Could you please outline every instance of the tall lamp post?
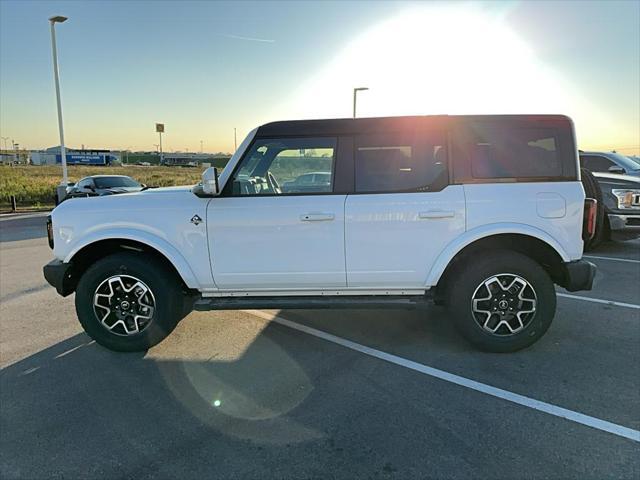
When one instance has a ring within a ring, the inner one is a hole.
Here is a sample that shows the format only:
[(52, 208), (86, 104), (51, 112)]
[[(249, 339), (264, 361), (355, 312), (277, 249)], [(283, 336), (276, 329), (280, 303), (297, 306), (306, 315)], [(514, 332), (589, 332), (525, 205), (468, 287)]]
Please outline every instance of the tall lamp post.
[(65, 22), (68, 17), (60, 16), (54, 16), (49, 19), (50, 23), (51, 35), (54, 77), (57, 103), (57, 110), (59, 131), (61, 160), (63, 173), (63, 177), (61, 183), (58, 187), (57, 192), (57, 197), (60, 202), (66, 195), (66, 187), (68, 184), (68, 176), (66, 158), (66, 152), (64, 139), (63, 122), (61, 100), (60, 90), (59, 73), (55, 32), (55, 24)]
[(353, 89), (353, 118), (356, 118), (356, 108), (357, 96), (357, 92), (362, 91), (366, 91), (370, 89), (367, 87), (358, 87)]

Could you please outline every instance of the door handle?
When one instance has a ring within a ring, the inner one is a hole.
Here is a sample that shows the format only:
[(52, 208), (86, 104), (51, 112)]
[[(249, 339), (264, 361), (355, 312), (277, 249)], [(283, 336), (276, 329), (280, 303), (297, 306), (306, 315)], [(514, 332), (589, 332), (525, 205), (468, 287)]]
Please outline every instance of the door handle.
[(420, 211), (418, 215), (419, 219), (432, 219), (451, 218), (455, 216), (455, 212), (453, 211), (430, 210), (430, 211), (421, 212)]
[(335, 216), (333, 213), (307, 213), (300, 216), (300, 221), (329, 221), (334, 220)]

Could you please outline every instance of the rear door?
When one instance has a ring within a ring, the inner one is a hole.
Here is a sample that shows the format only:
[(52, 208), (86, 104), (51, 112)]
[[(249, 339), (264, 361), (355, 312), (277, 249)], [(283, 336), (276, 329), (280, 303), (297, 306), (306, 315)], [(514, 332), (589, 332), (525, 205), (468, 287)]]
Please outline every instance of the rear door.
[(358, 136), (354, 138), (355, 191), (347, 197), (345, 208), (345, 234), (347, 281), (349, 287), (390, 288), (424, 288), (430, 268), (441, 251), (465, 230), (465, 199), (462, 185), (449, 185), (447, 135), (444, 126), (428, 123), (412, 132), (386, 133)]

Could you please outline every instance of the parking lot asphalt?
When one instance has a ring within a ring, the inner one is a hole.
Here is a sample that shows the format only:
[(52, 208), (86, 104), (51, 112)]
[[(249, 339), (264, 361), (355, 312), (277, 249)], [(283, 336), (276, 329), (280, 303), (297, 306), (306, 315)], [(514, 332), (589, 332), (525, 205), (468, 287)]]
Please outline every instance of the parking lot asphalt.
[[(82, 331), (74, 315), (73, 296), (62, 299), (43, 279), (40, 267), (52, 257), (44, 235), (44, 216), (0, 220), (0, 478), (581, 478), (640, 478), (640, 248), (640, 242), (610, 243), (589, 254), (599, 270), (593, 290), (559, 298), (556, 317), (548, 333), (530, 349), (511, 354), (489, 354), (475, 351), (456, 334), (445, 310), (435, 306), (422, 310), (316, 310), (242, 312), (194, 312), (183, 320), (171, 336), (145, 354), (113, 353), (93, 343)], [(588, 299), (619, 302), (598, 303)]]

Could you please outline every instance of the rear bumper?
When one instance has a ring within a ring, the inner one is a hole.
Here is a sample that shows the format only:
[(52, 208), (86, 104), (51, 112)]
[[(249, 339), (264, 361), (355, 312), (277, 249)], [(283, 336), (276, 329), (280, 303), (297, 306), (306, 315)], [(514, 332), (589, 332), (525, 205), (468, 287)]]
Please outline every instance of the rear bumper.
[(585, 290), (591, 290), (596, 271), (596, 266), (592, 263), (585, 260), (577, 260), (579, 261), (568, 262), (563, 264), (563, 283), (560, 285), (570, 292)]
[(50, 262), (43, 267), (43, 273), (46, 280), (50, 285), (54, 287), (61, 296), (67, 296), (74, 291), (71, 273), (72, 263), (64, 263), (60, 260), (56, 259)]

